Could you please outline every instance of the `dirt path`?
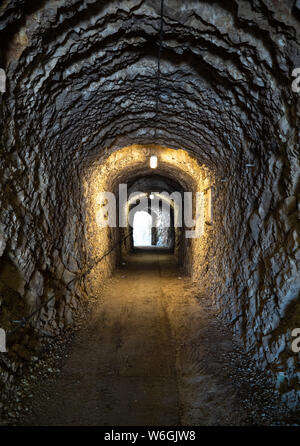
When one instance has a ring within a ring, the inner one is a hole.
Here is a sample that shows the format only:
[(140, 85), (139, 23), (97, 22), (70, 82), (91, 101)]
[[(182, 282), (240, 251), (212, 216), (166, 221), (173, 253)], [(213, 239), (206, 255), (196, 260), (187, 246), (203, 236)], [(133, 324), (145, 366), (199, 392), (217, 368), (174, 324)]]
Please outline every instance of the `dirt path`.
[[(241, 403), (240, 389), (230, 371), (230, 356), (234, 349), (228, 333), (222, 331), (213, 308), (209, 306), (208, 300), (195, 291), (188, 278), (179, 278), (179, 273), (171, 255), (141, 252), (130, 257), (125, 267), (117, 271), (109, 286), (102, 291), (86, 326), (76, 336), (69, 357), (65, 362), (59, 376), (54, 380), (39, 382), (32, 391), (31, 414), (22, 424), (41, 425), (161, 425), (229, 425), (251, 424), (248, 411)], [(250, 384), (245, 386), (247, 398), (251, 389)]]

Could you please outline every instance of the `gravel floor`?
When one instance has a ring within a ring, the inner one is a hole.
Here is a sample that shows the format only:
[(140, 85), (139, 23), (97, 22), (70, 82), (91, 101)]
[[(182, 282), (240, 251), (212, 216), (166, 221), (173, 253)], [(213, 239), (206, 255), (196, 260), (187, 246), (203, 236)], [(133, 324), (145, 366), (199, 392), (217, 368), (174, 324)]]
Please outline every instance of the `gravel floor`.
[(75, 327), (46, 345), (39, 357), (33, 358), (26, 374), (18, 380), (15, 392), (9, 401), (3, 402), (3, 412), (2, 425), (211, 425), (298, 425), (299, 416), (290, 413), (282, 403), (270, 380), (251, 362), (239, 343), (222, 324), (215, 309), (206, 298), (190, 283), (189, 279), (181, 276), (169, 255), (141, 253), (128, 259), (127, 264), (102, 286), (97, 296), (91, 297), (88, 306), (78, 319)]

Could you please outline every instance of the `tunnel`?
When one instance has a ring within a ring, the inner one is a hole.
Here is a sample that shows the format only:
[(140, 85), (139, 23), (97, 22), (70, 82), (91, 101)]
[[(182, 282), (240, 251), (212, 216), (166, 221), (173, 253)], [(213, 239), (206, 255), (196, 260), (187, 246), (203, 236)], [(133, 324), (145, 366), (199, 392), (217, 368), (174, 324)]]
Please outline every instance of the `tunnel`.
[[(6, 0), (0, 4), (0, 329), (0, 385), (1, 391), (0, 422), (6, 424), (74, 423), (71, 412), (78, 403), (71, 396), (60, 417), (51, 417), (60, 403), (49, 396), (49, 405), (32, 391), (32, 405), (24, 381), (31, 375), (36, 389), (43, 384), (33, 370), (54, 371), (55, 345), (66, 345), (62, 375), (56, 376), (61, 389), (69, 388), (86, 403), (82, 424), (135, 425), (193, 425), (298, 423), (300, 410), (300, 230), (299, 83), (295, 75), (300, 73), (300, 6), (299, 1), (247, 0), (184, 1), (172, 0), (35, 0)], [(84, 373), (100, 370), (94, 389), (99, 408), (84, 400)], [(97, 365), (79, 341), (86, 331), (80, 330), (82, 317), (91, 328), (86, 343), (97, 346)], [(163, 205), (170, 206), (170, 221), (164, 225)], [(71, 353), (77, 349), (86, 362), (86, 367)], [(132, 215), (132, 224), (121, 224), (124, 215)], [(190, 203), (191, 221), (186, 220), (184, 210)], [(271, 402), (264, 407), (263, 386)], [(72, 388), (75, 367), (81, 368)], [(109, 342), (112, 349), (109, 359), (105, 354)], [(111, 200), (116, 213), (107, 210)], [(45, 414), (40, 416), (37, 407), (43, 407)], [(119, 404), (118, 391), (126, 403)], [(127, 323), (128, 337), (122, 338)], [(120, 365), (114, 365), (114, 358), (120, 358)], [(145, 219), (137, 226), (142, 213)], [(157, 351), (155, 342), (162, 342)]]

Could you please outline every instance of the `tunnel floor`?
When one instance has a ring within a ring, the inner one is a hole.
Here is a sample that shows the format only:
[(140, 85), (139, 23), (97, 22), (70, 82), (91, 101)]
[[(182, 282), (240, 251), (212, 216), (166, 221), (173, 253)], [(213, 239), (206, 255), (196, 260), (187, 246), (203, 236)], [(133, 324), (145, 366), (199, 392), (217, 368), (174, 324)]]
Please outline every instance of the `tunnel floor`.
[[(27, 415), (20, 421), (20, 425), (133, 425), (161, 426), (184, 425), (224, 425), (267, 424), (274, 419), (266, 413), (266, 404), (270, 404), (268, 411), (276, 409), (264, 384), (264, 390), (254, 389), (246, 362), (242, 366), (249, 374), (238, 380), (237, 363), (241, 358), (229, 334), (218, 321), (215, 310), (193, 285), (188, 277), (180, 277), (180, 272), (171, 254), (158, 251), (139, 250), (127, 258), (126, 265), (119, 269), (104, 288), (99, 289), (99, 295), (93, 300), (92, 309), (86, 323), (77, 333), (72, 343), (68, 357), (64, 359), (60, 373), (49, 379), (41, 379), (32, 387), (28, 405), (30, 409)], [(255, 381), (260, 381), (257, 374)]]

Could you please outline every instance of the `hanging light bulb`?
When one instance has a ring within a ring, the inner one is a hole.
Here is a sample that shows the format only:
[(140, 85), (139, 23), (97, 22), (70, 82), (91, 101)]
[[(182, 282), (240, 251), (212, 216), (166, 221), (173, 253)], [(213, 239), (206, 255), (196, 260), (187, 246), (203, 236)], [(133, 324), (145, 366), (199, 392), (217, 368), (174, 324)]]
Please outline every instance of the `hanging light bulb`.
[(151, 156), (150, 159), (150, 167), (153, 169), (157, 168), (158, 161), (157, 156)]
[(149, 197), (152, 201), (154, 199), (154, 195), (152, 192)]

